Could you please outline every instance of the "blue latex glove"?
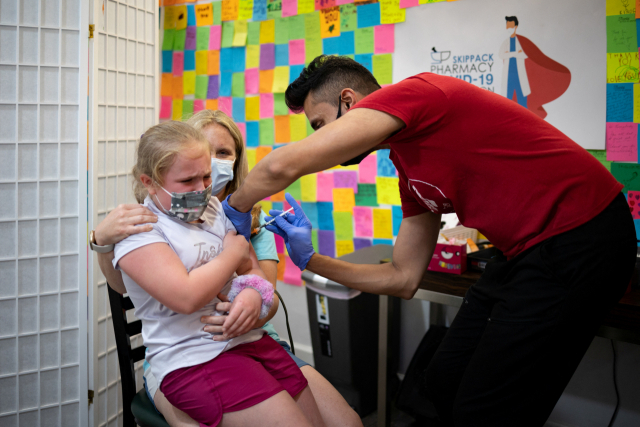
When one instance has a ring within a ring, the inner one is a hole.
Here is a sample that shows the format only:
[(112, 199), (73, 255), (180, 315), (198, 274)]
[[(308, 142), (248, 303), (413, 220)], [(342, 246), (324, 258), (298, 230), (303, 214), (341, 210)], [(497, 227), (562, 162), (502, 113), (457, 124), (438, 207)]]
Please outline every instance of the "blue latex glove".
[(243, 235), (250, 242), (251, 225), (252, 221), (251, 211), (244, 213), (238, 211), (229, 205), (228, 201), (231, 196), (230, 194), (222, 203), (223, 209), (226, 215), (233, 224), (239, 234)]
[(283, 212), (279, 210), (270, 210), (271, 217), (266, 217), (267, 223), (275, 216), (275, 221), (273, 224), (266, 226), (267, 230), (279, 235), (284, 239), (287, 249), (289, 255), (294, 264), (302, 270), (306, 268), (307, 264), (314, 253), (311, 236), (312, 225), (304, 213), (302, 209), (291, 195), (288, 193), (284, 196), (294, 210), (294, 214), (289, 213), (283, 217), (278, 216)]

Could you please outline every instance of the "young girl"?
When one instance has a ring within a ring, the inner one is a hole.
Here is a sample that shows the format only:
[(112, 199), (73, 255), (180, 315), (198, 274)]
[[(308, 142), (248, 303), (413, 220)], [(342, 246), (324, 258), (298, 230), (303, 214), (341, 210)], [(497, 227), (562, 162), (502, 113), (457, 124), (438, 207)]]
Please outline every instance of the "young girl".
[[(243, 294), (244, 298), (263, 299), (262, 313), (267, 313), (269, 296), (259, 277), (263, 275), (258, 266), (254, 251), (243, 237), (235, 235), (233, 227), (224, 214), (217, 198), (211, 196), (211, 157), (209, 145), (202, 135), (189, 125), (177, 122), (167, 122), (150, 128), (140, 140), (134, 172), (137, 197), (146, 192), (145, 206), (159, 218), (151, 232), (131, 235), (116, 245), (113, 265), (121, 270), (126, 289), (136, 308), (136, 316), (143, 321), (143, 338), (148, 350), (147, 356), (162, 391), (170, 402), (202, 425), (264, 425), (319, 426), (323, 424), (305, 379), (286, 352), (259, 328), (230, 340), (215, 341), (202, 328), (199, 317), (213, 313), (219, 292), (227, 293), (236, 274), (255, 274), (251, 280), (234, 279), (234, 290)], [(241, 323), (253, 314), (241, 310), (236, 321)], [(238, 282), (250, 283), (253, 288), (238, 286)]]

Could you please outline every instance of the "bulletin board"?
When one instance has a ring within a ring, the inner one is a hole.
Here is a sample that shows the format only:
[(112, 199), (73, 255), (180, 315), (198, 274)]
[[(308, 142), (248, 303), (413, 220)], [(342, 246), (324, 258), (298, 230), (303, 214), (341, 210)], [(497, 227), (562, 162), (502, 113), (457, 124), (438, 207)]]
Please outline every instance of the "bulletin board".
[[(276, 148), (303, 139), (313, 131), (304, 114), (293, 114), (284, 104), (284, 92), (311, 60), (321, 54), (347, 55), (368, 68), (382, 86), (396, 82), (414, 72), (433, 71), (428, 67), (412, 70), (407, 58), (423, 47), (420, 39), (407, 39), (405, 26), (420, 27), (421, 20), (412, 20), (414, 15), (460, 10), (466, 5), (494, 2), (499, 0), (460, 0), (455, 4), (445, 0), (265, 0), (179, 1), (165, 0), (162, 10), (162, 75), (160, 120), (183, 120), (201, 109), (220, 109), (233, 118), (245, 138), (250, 168)], [(589, 0), (586, 16), (594, 22), (593, 58), (602, 57), (602, 62), (572, 84), (591, 86), (590, 95), (573, 88), (578, 104), (589, 104), (584, 116), (574, 115), (590, 137), (583, 139), (585, 148), (604, 148), (608, 150), (590, 150), (625, 186), (625, 190), (640, 191), (640, 168), (638, 164), (637, 125), (640, 120), (640, 98), (635, 7), (632, 0), (607, 0), (605, 9)], [(299, 201), (313, 225), (312, 238), (316, 253), (337, 257), (374, 244), (393, 244), (402, 220), (397, 173), (385, 149), (367, 157), (360, 165), (336, 168), (302, 177), (285, 190), (261, 202), (263, 210), (289, 208), (283, 193), (289, 192)], [(278, 279), (294, 285), (302, 285), (301, 273), (287, 255), (283, 240), (275, 236), (279, 259)], [(445, 62), (442, 52), (451, 49), (427, 45), (428, 65), (435, 59)], [(452, 19), (448, 27), (452, 32), (463, 31), (461, 19)], [(552, 101), (541, 106), (549, 113), (557, 114)], [(504, 26), (503, 12), (495, 24)], [(501, 40), (499, 31), (495, 43), (499, 45)], [(493, 86), (501, 80), (494, 76)], [(581, 131), (574, 128), (566, 133)], [(453, 76), (465, 79), (464, 74)]]

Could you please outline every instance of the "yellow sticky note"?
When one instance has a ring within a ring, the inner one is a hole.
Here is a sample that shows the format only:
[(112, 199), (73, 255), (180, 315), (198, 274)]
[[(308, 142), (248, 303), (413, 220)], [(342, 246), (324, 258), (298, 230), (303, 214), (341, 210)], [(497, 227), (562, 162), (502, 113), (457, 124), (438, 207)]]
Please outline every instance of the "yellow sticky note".
[(354, 192), (352, 188), (333, 188), (333, 195), (334, 211), (344, 211), (353, 212), (353, 208), (355, 205), (355, 199)]
[(619, 53), (607, 53), (607, 83), (639, 83), (639, 71), (640, 67), (638, 51), (633, 52)]
[(260, 44), (275, 43), (275, 22), (272, 18), (271, 20), (262, 21), (260, 27), (260, 33), (259, 40)]
[(320, 20), (321, 36), (322, 38), (335, 37), (340, 36), (340, 7), (336, 6), (325, 9), (320, 10)]
[[(634, 123), (640, 123), (640, 84), (636, 84), (633, 86), (634, 104), (633, 103), (634, 112), (633, 116), (634, 118)], [(163, 81), (164, 83), (164, 78)]]
[(405, 21), (406, 9), (399, 8), (400, 0), (380, 0), (380, 24), (387, 24), (403, 22)]
[(284, 93), (289, 85), (289, 66), (279, 66), (275, 68), (274, 73), (272, 91), (274, 93)]
[(183, 113), (182, 114), (183, 103), (182, 99), (173, 99), (172, 106), (172, 120), (177, 121), (181, 121)]
[(199, 4), (195, 5), (195, 9), (196, 21), (197, 26), (209, 26), (213, 25), (213, 8), (212, 3), (207, 3), (203, 4)]
[(304, 14), (311, 13), (315, 11), (315, 0), (298, 0), (298, 13), (299, 15)]
[(256, 162), (256, 149), (253, 149), (247, 148), (246, 151), (247, 158), (249, 170), (250, 170), (255, 166)]
[(256, 121), (260, 120), (260, 99), (259, 95), (254, 97), (247, 97), (245, 100), (245, 113), (247, 121)]
[(300, 177), (301, 187), (301, 200), (304, 202), (317, 202), (317, 174), (311, 174)]
[(399, 189), (399, 179), (392, 177), (380, 177), (376, 177), (377, 197), (378, 204), (401, 205)]
[(177, 17), (176, 13), (177, 9), (178, 8), (174, 6), (164, 7), (165, 14), (164, 19), (164, 29), (176, 29)]
[(238, 19), (239, 7), (239, 0), (222, 0), (221, 9), (221, 21), (234, 21)]
[(336, 241), (336, 247), (337, 257), (348, 254), (354, 252), (354, 245), (353, 240), (347, 240), (343, 241)]
[(271, 201), (263, 200), (258, 203), (261, 207), (262, 211), (264, 211), (268, 216), (270, 210), (273, 209)]
[(246, 20), (239, 20), (234, 22), (234, 35), (232, 43), (232, 46), (237, 47), (241, 47), (246, 45), (248, 32), (248, 25)]
[(219, 63), (219, 51), (217, 50), (211, 50), (206, 52), (208, 52), (208, 73), (206, 74), (213, 75), (218, 75), (220, 74)]
[(246, 69), (254, 68), (259, 68), (260, 52), (260, 45), (248, 45), (246, 48)]
[(183, 71), (183, 93), (186, 95), (191, 95), (195, 94), (195, 82), (196, 72), (194, 71)]
[(195, 66), (197, 75), (208, 75), (208, 61), (209, 51), (195, 51)]
[(606, 16), (615, 15), (619, 15), (630, 14), (635, 13), (636, 6), (634, 0), (606, 0)]
[(187, 10), (186, 5), (182, 5), (184, 6), (176, 6), (174, 11), (176, 19), (176, 27), (175, 27), (177, 30), (186, 29), (187, 25)]
[(218, 100), (216, 99), (207, 99), (205, 104), (205, 108), (208, 110), (217, 110), (218, 108)]
[(373, 208), (373, 238), (393, 239), (392, 226), (392, 213), (390, 209), (385, 209)]
[(306, 122), (306, 118), (304, 114), (294, 114), (289, 116), (290, 120), (291, 138), (292, 142), (298, 141), (304, 139), (307, 135)]
[(253, 0), (240, 0), (239, 3), (239, 8), (238, 19), (241, 20), (247, 20), (252, 19), (253, 15)]

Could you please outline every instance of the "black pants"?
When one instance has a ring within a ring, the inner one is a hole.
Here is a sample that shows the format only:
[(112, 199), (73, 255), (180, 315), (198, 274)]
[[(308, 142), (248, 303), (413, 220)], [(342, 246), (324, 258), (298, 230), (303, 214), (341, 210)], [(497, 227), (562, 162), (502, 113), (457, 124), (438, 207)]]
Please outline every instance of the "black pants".
[(621, 193), (604, 211), (586, 224), (542, 242), (511, 260), (501, 259), (489, 264), (479, 281), (469, 289), (461, 308), (427, 370), (427, 393), (436, 406), (441, 419), (446, 426), (467, 427), (471, 426), (512, 427), (543, 426), (589, 346), (603, 318), (624, 293), (632, 274), (636, 256), (636, 239), (633, 221), (624, 197)]

